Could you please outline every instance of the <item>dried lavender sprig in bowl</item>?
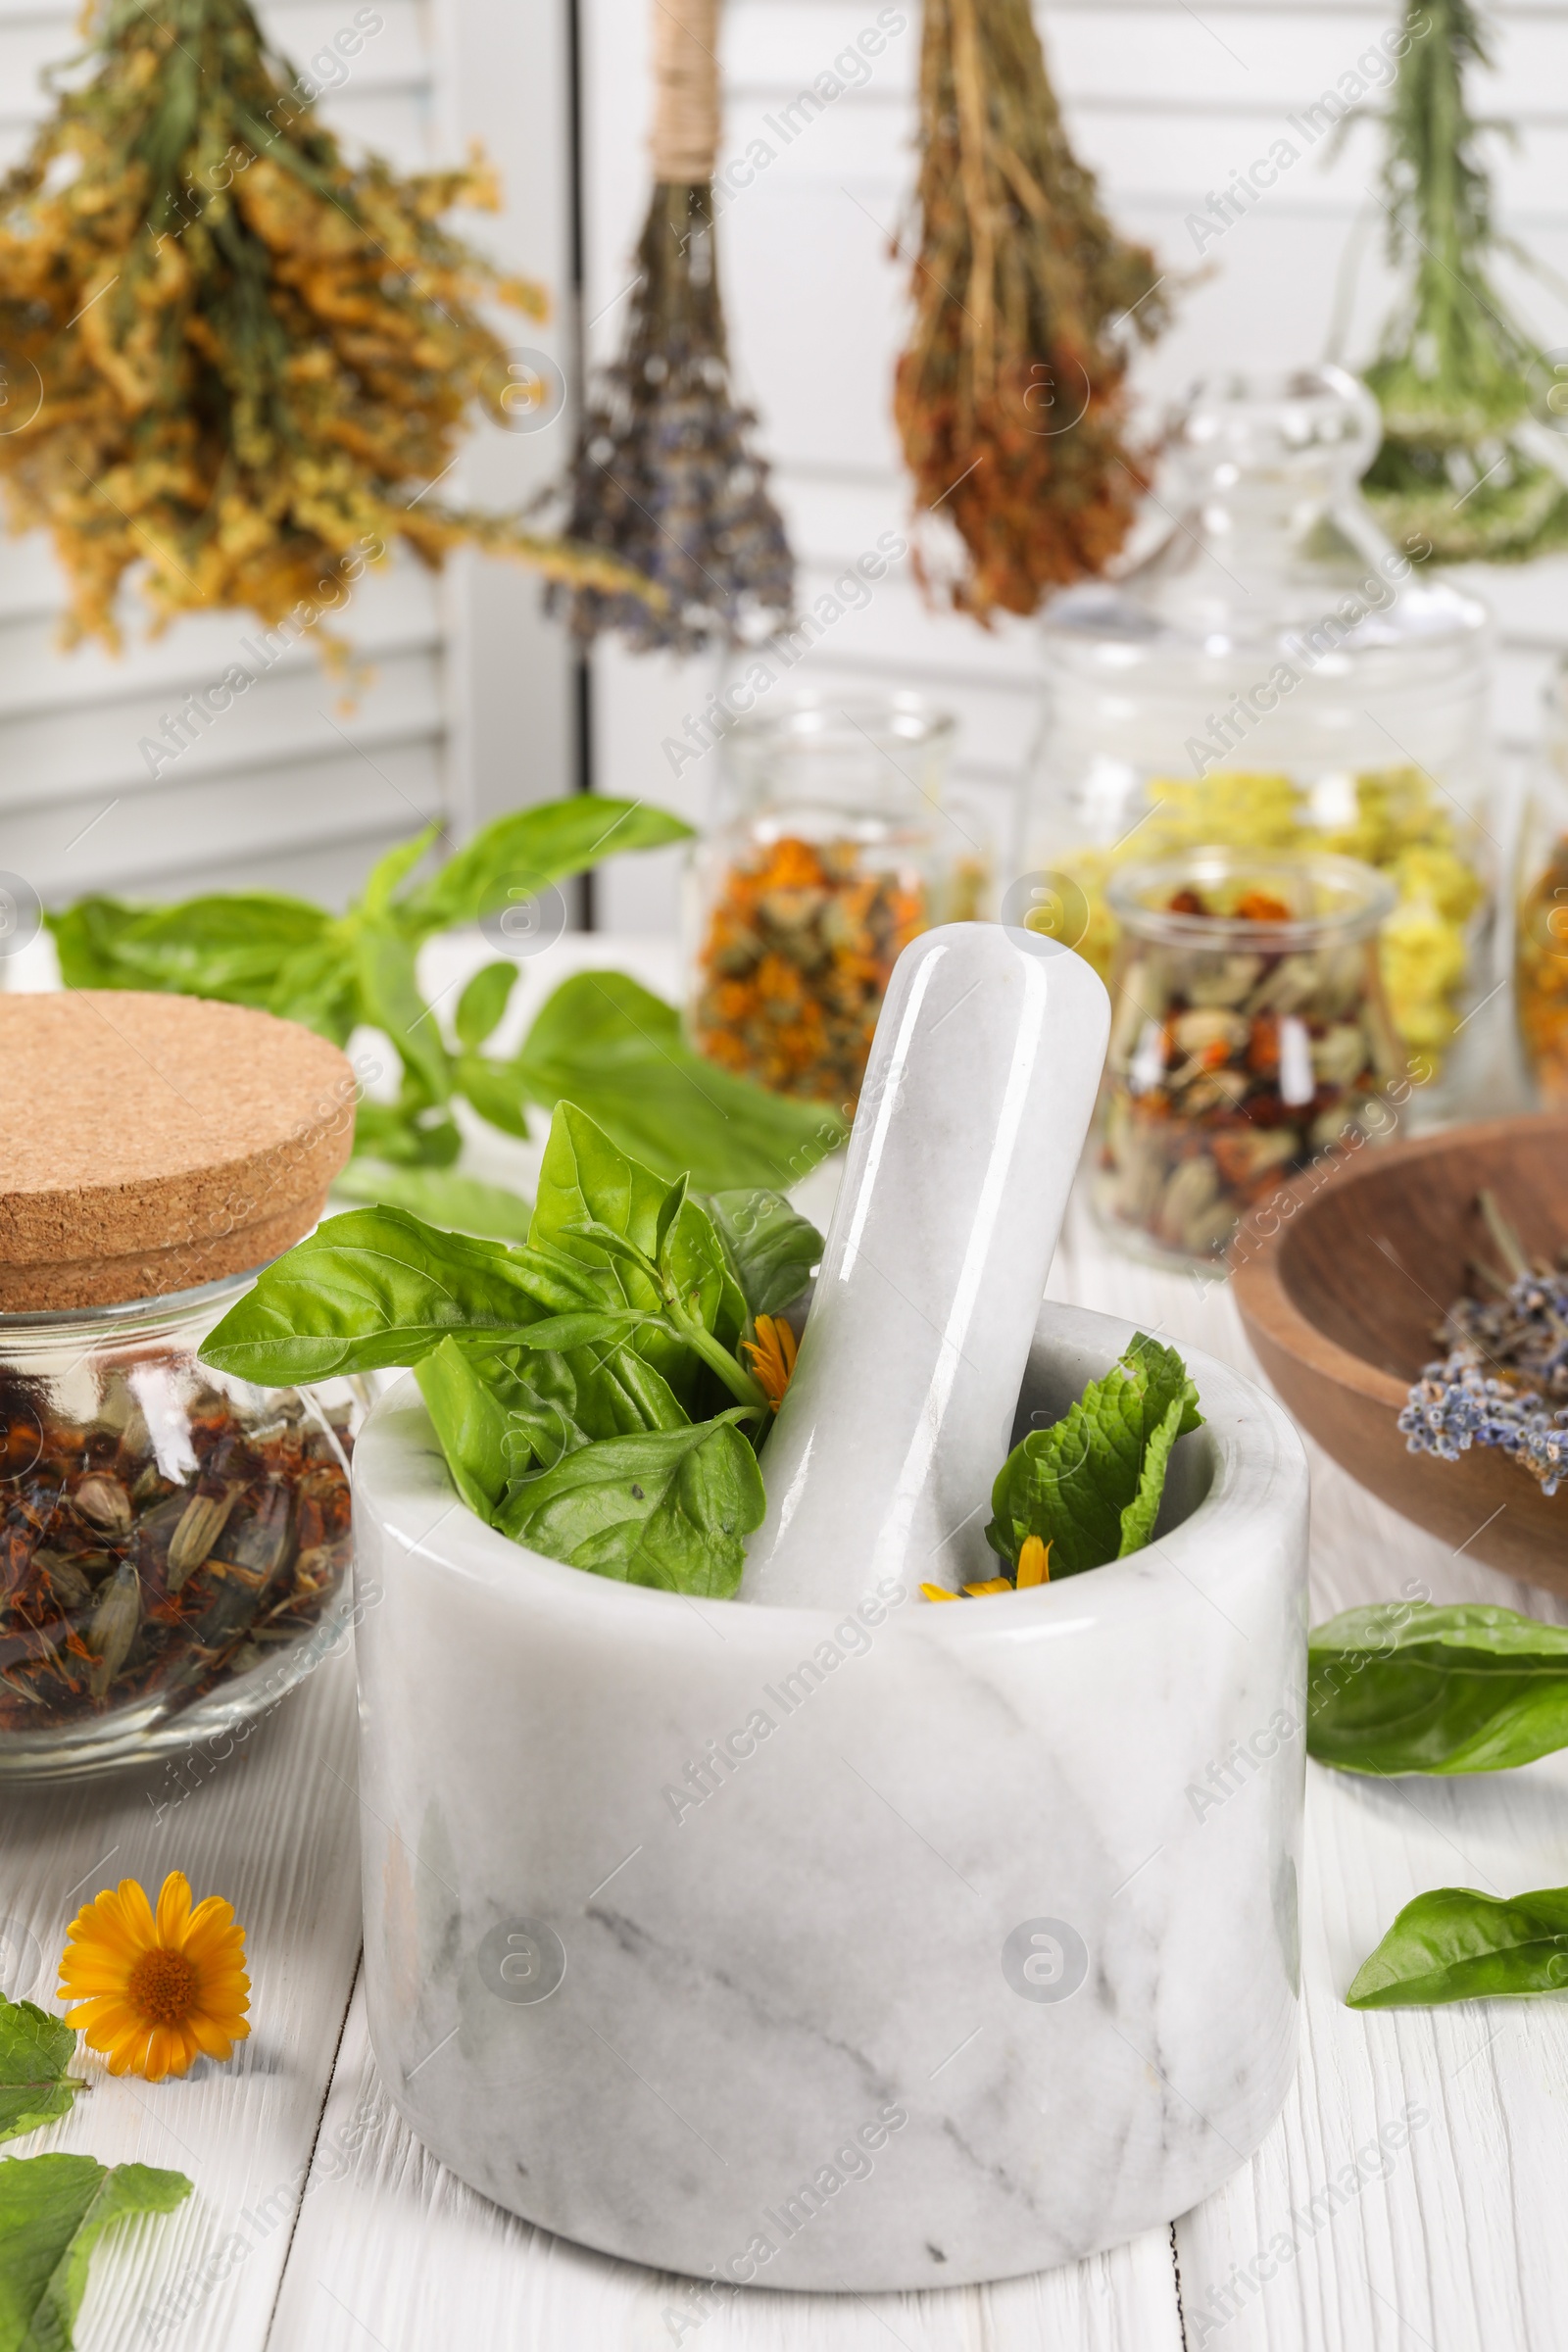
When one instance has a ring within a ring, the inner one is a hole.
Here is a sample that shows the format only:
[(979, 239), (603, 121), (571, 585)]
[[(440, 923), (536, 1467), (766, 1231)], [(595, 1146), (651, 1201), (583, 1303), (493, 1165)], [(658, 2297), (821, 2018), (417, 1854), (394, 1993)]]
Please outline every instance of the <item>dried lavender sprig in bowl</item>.
[(1568, 1266), (1532, 1265), (1491, 1202), (1483, 1200), (1483, 1212), (1514, 1274), (1507, 1283), (1485, 1267), (1477, 1269), (1501, 1293), (1494, 1300), (1461, 1298), (1449, 1311), (1438, 1336), (1451, 1342), (1447, 1355), (1425, 1366), (1397, 1422), (1410, 1451), (1453, 1461), (1477, 1443), (1508, 1452), (1551, 1496), (1568, 1471)]

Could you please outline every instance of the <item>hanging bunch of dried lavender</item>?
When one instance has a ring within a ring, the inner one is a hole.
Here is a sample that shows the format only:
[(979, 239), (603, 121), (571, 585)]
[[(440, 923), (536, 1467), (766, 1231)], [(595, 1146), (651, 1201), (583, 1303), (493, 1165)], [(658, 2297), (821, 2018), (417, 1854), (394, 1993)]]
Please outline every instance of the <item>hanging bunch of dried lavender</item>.
[(1494, 226), (1491, 183), (1479, 156), (1485, 125), (1466, 108), (1465, 77), (1491, 62), (1480, 18), (1470, 0), (1408, 0), (1403, 50), (1390, 107), (1383, 182), (1390, 257), (1405, 287), (1385, 331), (1382, 352), (1364, 375), (1383, 412), (1386, 438), (1362, 488), (1386, 529), (1402, 545), (1423, 534), (1439, 561), (1520, 561), (1568, 545), (1568, 416), (1558, 414), (1564, 383), (1498, 289), (1492, 266), (1501, 252), (1542, 275), (1540, 265)]
[(630, 322), (620, 355), (593, 388), (564, 492), (566, 535), (625, 564), (665, 590), (668, 607), (657, 612), (633, 595), (591, 584), (554, 583), (547, 594), (548, 609), (564, 614), (579, 643), (617, 630), (635, 649), (694, 652), (712, 642), (735, 645), (763, 637), (791, 616), (795, 568), (781, 519), (766, 490), (766, 467), (750, 445), (757, 415), (733, 399), (717, 272), (711, 181), (718, 128), (717, 0), (655, 0), (657, 104), (653, 144), (656, 184), (638, 249)]
[(1425, 1367), (1398, 1421), (1411, 1450), (1454, 1461), (1475, 1443), (1505, 1450), (1552, 1495), (1568, 1471), (1568, 1247), (1561, 1250), (1557, 1267), (1531, 1261), (1488, 1196), (1481, 1196), (1482, 1211), (1509, 1269), (1506, 1277), (1484, 1265), (1476, 1269), (1498, 1295), (1489, 1301), (1463, 1298), (1450, 1308), (1436, 1336), (1447, 1346), (1446, 1357)]
[[(1126, 441), (1125, 374), (1134, 338), (1152, 338), (1168, 317), (1152, 254), (1122, 240), (1099, 206), (1095, 176), (1076, 161), (1066, 136), (1027, 0), (926, 0), (921, 70), (921, 167), (916, 197), (920, 230), (912, 286), (914, 327), (896, 373), (895, 412), (919, 509), (951, 516), (966, 555), (959, 574), (944, 583), (955, 607), (986, 622), (997, 608), (1027, 615), (1051, 590), (1101, 570), (1121, 545), (1148, 478)], [(930, 582), (932, 555), (917, 545), (916, 566)]]

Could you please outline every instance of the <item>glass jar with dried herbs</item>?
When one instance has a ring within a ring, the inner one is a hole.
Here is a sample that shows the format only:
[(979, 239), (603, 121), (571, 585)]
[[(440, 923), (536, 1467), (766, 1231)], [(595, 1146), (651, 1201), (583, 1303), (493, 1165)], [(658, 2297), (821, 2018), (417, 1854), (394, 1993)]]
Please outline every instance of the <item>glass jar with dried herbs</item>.
[(1544, 738), (1528, 796), (1521, 833), (1515, 946), (1516, 1011), (1524, 1056), (1544, 1108), (1568, 1109), (1568, 662), (1553, 676), (1546, 691)]
[(1111, 984), (1114, 1010), (1095, 1147), (1093, 1200), (1102, 1226), (1131, 1253), (1178, 1264), (1211, 1264), (1222, 1255), (1247, 1215), (1354, 1128), (1354, 1144), (1393, 1130), (1396, 1118), (1379, 1093), (1405, 1068), (1384, 1002), (1377, 937), (1395, 903), (1394, 885), (1366, 865), (1334, 857), (1272, 858), (1218, 849), (1117, 872), (1108, 892), (1120, 938)]
[(269, 1710), (343, 1635), (351, 1555), (349, 1455), (366, 1396), (342, 1379), (279, 1394), (198, 1363), (204, 1336), (248, 1287), (254, 1270), (312, 1229), (352, 1139), (354, 1079), (342, 1054), (313, 1033), (247, 1008), (124, 992), (0, 997), (0, 1054), (10, 1080), (0, 1115), (0, 1777), (66, 1778), (193, 1745)]
[(852, 1115), (892, 967), (907, 942), (930, 925), (991, 912), (992, 859), (974, 822), (946, 806), (946, 775), (955, 722), (910, 694), (882, 701), (803, 697), (740, 723), (726, 739), (724, 779), (716, 824), (693, 860), (687, 913), (690, 1021), (695, 1045), (716, 1064), (785, 1094), (827, 1102)]

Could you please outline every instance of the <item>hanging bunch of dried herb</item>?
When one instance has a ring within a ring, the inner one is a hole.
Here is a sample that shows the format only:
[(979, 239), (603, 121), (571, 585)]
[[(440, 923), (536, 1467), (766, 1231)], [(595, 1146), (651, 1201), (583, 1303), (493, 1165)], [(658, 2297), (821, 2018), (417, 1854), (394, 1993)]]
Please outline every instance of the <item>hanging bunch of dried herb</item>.
[[(926, 0), (921, 68), (921, 163), (916, 195), (920, 236), (912, 282), (913, 329), (896, 371), (895, 414), (920, 511), (950, 516), (965, 550), (957, 574), (942, 581), (955, 607), (987, 622), (996, 609), (1029, 614), (1050, 591), (1100, 570), (1119, 549), (1148, 477), (1126, 442), (1125, 374), (1134, 338), (1155, 335), (1168, 314), (1152, 255), (1120, 239), (1100, 207), (1095, 179), (1072, 156), (1027, 0)], [(929, 586), (939, 568), (929, 546), (916, 546), (916, 566)]]
[(755, 642), (790, 617), (795, 564), (752, 437), (758, 417), (733, 398), (717, 271), (711, 178), (718, 137), (717, 0), (654, 0), (656, 101), (653, 148), (655, 188), (637, 251), (630, 316), (620, 355), (594, 386), (564, 495), (569, 538), (611, 555), (666, 590), (665, 609), (591, 583), (554, 584), (546, 599), (582, 644), (613, 629), (638, 650), (697, 651), (706, 645)]
[(374, 157), (352, 167), (312, 114), (313, 86), (269, 54), (247, 0), (109, 0), (93, 52), (58, 83), (57, 109), (0, 189), (0, 351), (7, 400), (0, 467), (15, 527), (48, 527), (72, 586), (71, 633), (119, 641), (112, 607), (123, 575), (135, 568), (158, 626), (181, 611), (246, 607), (270, 625), (328, 586), (349, 551), (405, 541), (429, 564), (465, 542), (514, 555), (557, 575), (628, 587), (623, 569), (522, 530), (514, 519), (445, 507), (428, 493), (455, 459), (466, 412), (478, 400), (499, 416), (510, 381), (506, 348), (476, 317), (478, 299), (501, 299), (537, 318), (545, 306), (539, 289), (499, 274), (439, 225), (454, 204), (495, 205), (495, 188), (477, 158), (466, 170), (401, 178)]
[(1519, 561), (1568, 545), (1568, 415), (1556, 414), (1568, 393), (1529, 331), (1512, 314), (1492, 273), (1500, 253), (1544, 274), (1528, 254), (1494, 228), (1491, 184), (1479, 153), (1486, 125), (1468, 112), (1465, 76), (1491, 63), (1482, 24), (1471, 0), (1409, 0), (1400, 61), (1388, 114), (1383, 187), (1389, 253), (1405, 285), (1365, 380), (1382, 408), (1386, 438), (1362, 488), (1385, 527), (1402, 545), (1423, 534), (1439, 561)]

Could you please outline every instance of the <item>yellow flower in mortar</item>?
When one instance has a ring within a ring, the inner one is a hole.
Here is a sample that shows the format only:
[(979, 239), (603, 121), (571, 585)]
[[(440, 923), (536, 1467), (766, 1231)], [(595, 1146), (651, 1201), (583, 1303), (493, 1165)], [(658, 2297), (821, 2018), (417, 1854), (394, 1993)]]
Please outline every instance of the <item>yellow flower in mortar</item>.
[(743, 1343), (744, 1350), (751, 1359), (754, 1375), (766, 1396), (771, 1409), (776, 1412), (789, 1384), (797, 1358), (797, 1342), (793, 1329), (783, 1318), (760, 1314), (756, 1319), (756, 1341)]
[(243, 1966), (244, 1934), (228, 1901), (213, 1895), (192, 1909), (190, 1885), (182, 1873), (172, 1872), (164, 1880), (155, 1913), (141, 1885), (127, 1878), (81, 1908), (69, 1931), (57, 1997), (72, 2004), (68, 2021), (84, 2033), (88, 2046), (106, 2056), (111, 2075), (137, 2074), (152, 2082), (186, 2073), (199, 2053), (226, 2062), (236, 2041), (248, 2035), (249, 1980)]

